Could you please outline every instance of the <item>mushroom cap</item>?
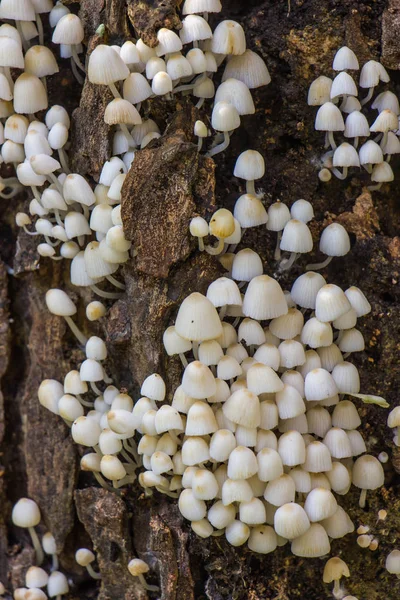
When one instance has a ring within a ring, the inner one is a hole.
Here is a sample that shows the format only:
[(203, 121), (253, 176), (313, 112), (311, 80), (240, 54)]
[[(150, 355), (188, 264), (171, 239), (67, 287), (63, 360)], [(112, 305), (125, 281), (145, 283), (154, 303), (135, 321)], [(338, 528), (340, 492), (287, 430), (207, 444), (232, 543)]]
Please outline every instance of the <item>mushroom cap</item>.
[(312, 558), (324, 556), (330, 552), (330, 545), (328, 536), (323, 526), (318, 523), (312, 523), (309, 529), (303, 534), (292, 541), (291, 548), (292, 553), (297, 556)]
[(342, 115), (340, 109), (336, 105), (331, 102), (325, 102), (319, 109), (316, 116), (315, 123), (315, 129), (325, 131), (344, 131), (345, 127)]
[(121, 124), (136, 125), (141, 124), (142, 120), (136, 108), (127, 100), (120, 98), (114, 98), (107, 106), (104, 115), (104, 122), (110, 125)]
[[(226, 65), (222, 80), (223, 82), (230, 78), (233, 78), (241, 81), (246, 84), (249, 89), (257, 88), (269, 84), (271, 79), (267, 66), (262, 58), (257, 54), (251, 50), (247, 49), (243, 54), (236, 56), (231, 56)], [(329, 95), (327, 99), (329, 100)]]
[(389, 428), (391, 428), (400, 427), (400, 406), (397, 406), (389, 413), (387, 423)]
[(91, 563), (95, 560), (95, 556), (92, 551), (86, 548), (81, 548), (76, 551), (75, 555), (75, 559), (77, 563), (81, 566), (85, 567)]
[(213, 37), (211, 43), (211, 49), (213, 53), (222, 54), (242, 55), (246, 49), (246, 43), (244, 30), (237, 22), (230, 20), (225, 20), (220, 22), (213, 32)]
[(329, 256), (342, 256), (346, 254), (350, 251), (350, 238), (345, 228), (340, 223), (332, 223), (324, 229), (321, 235), (319, 249), (325, 254)]
[(59, 289), (51, 289), (46, 292), (46, 304), (49, 311), (53, 314), (59, 316), (70, 316), (74, 315), (77, 311), (76, 306), (64, 291)]
[(378, 459), (370, 455), (363, 455), (356, 460), (353, 467), (352, 476), (352, 481), (355, 486), (361, 489), (372, 490), (379, 488), (384, 484), (384, 472), (381, 464)]
[(239, 113), (235, 107), (228, 102), (224, 101), (220, 101), (214, 105), (212, 113), (212, 126), (216, 131), (227, 132), (236, 129), (240, 126), (240, 118)]
[(80, 44), (84, 38), (84, 29), (80, 18), (74, 14), (70, 13), (63, 16), (58, 22), (54, 30), (52, 38), (52, 42), (56, 44), (75, 45)]
[(340, 71), (348, 69), (351, 70), (359, 70), (359, 63), (357, 58), (354, 52), (348, 46), (342, 46), (336, 53), (333, 62), (332, 66), (333, 70)]
[(350, 573), (349, 569), (347, 565), (343, 560), (338, 557), (331, 557), (327, 562), (324, 567), (323, 578), (324, 583), (330, 583), (334, 581), (340, 580), (341, 577), (350, 577)]
[(215, 96), (215, 103), (225, 102), (229, 103), (235, 107), (239, 115), (255, 114), (255, 108), (251, 93), (246, 84), (239, 80), (230, 78), (224, 81), (217, 89)]
[(400, 573), (400, 550), (396, 549), (395, 549), (387, 556), (385, 566), (388, 572), (391, 573), (399, 575)]
[(18, 526), (23, 528), (27, 528), (34, 527), (40, 523), (41, 517), (39, 508), (35, 501), (31, 499), (25, 498), (21, 498), (14, 506), (12, 512), (12, 520), (14, 524)]
[(117, 81), (126, 79), (129, 76), (130, 72), (128, 68), (115, 50), (109, 46), (101, 44), (95, 48), (90, 55), (88, 69), (88, 78), (91, 83), (108, 85)]
[(222, 333), (221, 321), (215, 308), (209, 299), (199, 293), (196, 292), (189, 295), (182, 303), (179, 309), (175, 324), (175, 328), (178, 334), (185, 339), (193, 341), (203, 341), (218, 338)]

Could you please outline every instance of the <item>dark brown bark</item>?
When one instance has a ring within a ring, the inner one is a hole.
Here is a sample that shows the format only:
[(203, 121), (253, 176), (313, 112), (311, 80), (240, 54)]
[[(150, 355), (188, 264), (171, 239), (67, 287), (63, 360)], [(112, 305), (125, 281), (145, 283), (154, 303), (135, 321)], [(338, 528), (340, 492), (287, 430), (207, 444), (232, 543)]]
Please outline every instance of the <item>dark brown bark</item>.
[[(242, 119), (241, 128), (233, 134), (230, 148), (213, 162), (198, 155), (191, 132), (197, 114), (188, 101), (154, 101), (148, 112), (164, 130), (167, 118), (171, 123), (163, 137), (138, 152), (124, 187), (123, 216), (126, 233), (138, 248), (138, 256), (123, 269), (127, 290), (125, 297), (110, 307), (104, 326), (115, 381), (135, 395), (145, 376), (157, 369), (167, 380), (169, 399), (181, 373), (179, 360), (165, 358), (162, 352), (162, 332), (170, 323), (180, 301), (192, 290), (203, 291), (221, 270), (216, 259), (198, 252), (186, 229), (190, 218), (198, 214), (208, 215), (214, 206), (232, 208), (242, 184), (231, 175), (237, 154), (249, 147), (261, 151), (266, 158), (266, 175), (260, 183), (266, 207), (277, 198), (290, 204), (301, 197), (313, 202), (316, 218), (312, 225), (315, 247), (322, 228), (334, 219), (344, 224), (352, 235), (352, 252), (343, 259), (334, 260), (324, 273), (341, 287), (360, 286), (372, 303), (372, 313), (359, 323), (367, 343), (366, 350), (353, 358), (360, 371), (363, 391), (385, 396), (392, 405), (398, 404), (400, 375), (399, 346), (400, 211), (398, 197), (399, 159), (392, 160), (396, 180), (371, 196), (363, 187), (367, 181), (362, 175), (322, 185), (316, 176), (324, 139), (313, 128), (315, 110), (306, 105), (307, 88), (314, 77), (329, 71), (334, 51), (345, 42), (353, 48), (361, 61), (380, 58), (391, 71), (393, 91), (399, 93), (398, 1), (344, 2), (333, 0), (286, 1), (234, 0), (224, 3), (223, 17), (239, 20), (245, 28), (248, 47), (263, 55), (271, 72), (272, 84), (254, 91), (256, 114)], [(33, 554), (27, 534), (9, 525), (12, 504), (24, 494), (39, 502), (43, 516), (40, 533), (50, 530), (56, 536), (62, 567), (74, 581), (70, 598), (146, 599), (144, 589), (130, 577), (125, 564), (135, 555), (150, 563), (149, 582), (160, 585), (162, 600), (221, 599), (319, 599), (332, 597), (322, 579), (323, 560), (304, 560), (291, 556), (287, 545), (265, 558), (228, 545), (223, 538), (197, 539), (180, 516), (175, 502), (158, 495), (146, 499), (137, 485), (118, 497), (98, 488), (91, 477), (77, 472), (80, 450), (71, 441), (69, 430), (59, 419), (39, 406), (36, 391), (42, 378), (62, 378), (72, 365), (77, 366), (83, 358), (63, 320), (47, 314), (43, 294), (50, 286), (63, 286), (79, 301), (77, 289), (68, 288), (68, 267), (37, 259), (34, 241), (13, 226), (15, 211), (27, 209), (28, 199), (22, 195), (15, 201), (1, 201), (0, 276), (0, 376), (5, 408), (0, 394), (0, 507), (0, 579), (8, 589), (23, 584), (25, 570), (32, 564)], [(381, 450), (389, 453), (384, 487), (369, 496), (368, 511), (359, 509), (355, 489), (340, 501), (357, 525), (369, 525), (380, 543), (376, 553), (357, 547), (354, 534), (332, 543), (332, 552), (345, 558), (352, 575), (346, 586), (357, 598), (396, 600), (398, 582), (383, 569), (385, 557), (400, 541), (400, 455), (385, 424), (387, 411), (363, 404), (360, 411), (368, 449), (376, 455)], [(103, 163), (110, 153), (110, 131), (103, 121), (104, 107), (111, 97), (107, 89), (86, 84), (82, 92), (70, 76), (68, 61), (62, 61), (61, 73), (49, 81), (50, 102), (65, 104), (73, 115), (72, 159), (76, 169), (97, 181)], [(89, 50), (102, 41), (95, 29), (104, 23), (106, 42), (118, 43), (136, 31), (149, 45), (156, 45), (155, 32), (160, 26), (179, 27), (175, 1), (82, 0), (80, 7)], [(273, 250), (276, 237), (260, 227), (245, 234), (244, 243), (261, 253), (267, 273), (274, 274)], [(74, 563), (74, 551), (83, 544), (94, 545), (103, 579), (100, 588)], [(289, 275), (279, 276), (283, 289), (302, 270), (296, 265)], [(387, 520), (376, 523), (378, 509), (388, 510)], [(6, 276), (6, 265), (13, 266), (15, 276)], [(210, 114), (209, 107), (199, 114), (206, 120)]]

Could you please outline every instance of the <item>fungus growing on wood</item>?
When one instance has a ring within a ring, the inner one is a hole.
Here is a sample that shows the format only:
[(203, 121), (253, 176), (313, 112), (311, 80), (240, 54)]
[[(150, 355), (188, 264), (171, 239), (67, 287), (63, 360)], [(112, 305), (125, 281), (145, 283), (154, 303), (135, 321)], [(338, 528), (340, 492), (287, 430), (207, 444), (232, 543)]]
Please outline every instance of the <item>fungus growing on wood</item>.
[(39, 567), (42, 563), (44, 558), (43, 550), (36, 532), (34, 528), (41, 522), (41, 516), (39, 508), (35, 501), (27, 498), (21, 498), (14, 506), (12, 512), (12, 520), (13, 524), (19, 527), (28, 529), (36, 554), (36, 560)]

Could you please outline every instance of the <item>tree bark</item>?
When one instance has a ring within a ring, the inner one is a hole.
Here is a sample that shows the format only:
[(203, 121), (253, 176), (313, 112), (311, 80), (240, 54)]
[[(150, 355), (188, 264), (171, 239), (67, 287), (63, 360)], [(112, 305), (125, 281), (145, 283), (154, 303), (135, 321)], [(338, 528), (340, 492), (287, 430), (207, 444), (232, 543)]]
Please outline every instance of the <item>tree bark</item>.
[[(196, 215), (208, 216), (218, 207), (232, 208), (243, 184), (232, 176), (235, 159), (246, 148), (258, 149), (266, 159), (266, 175), (260, 183), (265, 206), (279, 199), (289, 204), (301, 197), (312, 202), (316, 217), (311, 226), (316, 250), (321, 229), (334, 220), (345, 225), (352, 238), (352, 252), (342, 259), (334, 259), (323, 274), (342, 287), (359, 286), (372, 304), (372, 313), (360, 321), (360, 328), (367, 342), (365, 351), (352, 356), (360, 371), (363, 391), (386, 397), (393, 408), (399, 401), (400, 250), (398, 184), (398, 158), (392, 161), (396, 180), (370, 195), (362, 174), (341, 181), (319, 182), (317, 174), (323, 141), (313, 127), (315, 112), (306, 102), (308, 86), (316, 76), (329, 72), (334, 51), (348, 43), (361, 61), (379, 59), (391, 70), (392, 89), (398, 92), (400, 1), (276, 0), (223, 1), (223, 18), (233, 18), (244, 26), (248, 47), (263, 55), (272, 76), (271, 84), (253, 91), (257, 114), (243, 118), (226, 151), (212, 160), (198, 155), (192, 131), (196, 118), (209, 119), (210, 111), (194, 109), (189, 99), (153, 100), (145, 109), (166, 133), (137, 154), (123, 188), (122, 217), (127, 238), (132, 240), (139, 254), (122, 269), (127, 289), (123, 298), (110, 307), (103, 325), (90, 323), (90, 333), (106, 336), (113, 379), (136, 398), (144, 377), (157, 370), (166, 380), (169, 401), (182, 373), (179, 360), (166, 357), (162, 350), (162, 332), (171, 323), (180, 301), (191, 291), (204, 292), (211, 281), (223, 271), (216, 258), (197, 251), (188, 231), (189, 219)], [(8, 590), (24, 584), (24, 574), (34, 560), (28, 534), (10, 525), (11, 507), (24, 494), (38, 501), (43, 516), (40, 533), (50, 530), (56, 538), (62, 568), (72, 581), (70, 598), (110, 600), (144, 600), (148, 594), (126, 569), (127, 562), (136, 555), (150, 563), (149, 583), (160, 585), (162, 600), (234, 599), (319, 600), (332, 597), (322, 580), (323, 560), (296, 559), (285, 546), (264, 557), (226, 543), (224, 537), (197, 538), (180, 515), (175, 501), (157, 494), (147, 499), (138, 484), (123, 491), (121, 498), (98, 487), (90, 475), (79, 472), (79, 458), (83, 451), (72, 442), (69, 430), (60, 419), (39, 406), (36, 393), (42, 378), (60, 379), (84, 359), (63, 320), (48, 313), (43, 299), (47, 288), (61, 286), (79, 303), (79, 318), (84, 327), (84, 302), (90, 295), (68, 285), (68, 266), (37, 258), (34, 240), (14, 227), (15, 212), (27, 209), (28, 198), (22, 195), (11, 201), (1, 201), (0, 272), (0, 466), (0, 579)], [(345, 587), (357, 598), (398, 598), (398, 581), (383, 569), (386, 555), (400, 543), (400, 454), (386, 425), (387, 411), (363, 404), (359, 412), (369, 452), (388, 451), (390, 461), (385, 464), (385, 486), (369, 495), (367, 510), (360, 509), (355, 488), (340, 501), (356, 525), (368, 525), (380, 544), (375, 552), (357, 547), (355, 533), (332, 542), (332, 553), (344, 558), (352, 574)], [(111, 151), (111, 130), (103, 121), (104, 108), (111, 96), (107, 88), (84, 83), (82, 91), (71, 75), (68, 61), (61, 61), (60, 73), (48, 80), (50, 100), (73, 110), (71, 156), (73, 169), (96, 180)], [(156, 30), (162, 26), (179, 28), (178, 0), (81, 0), (79, 13), (84, 23), (88, 53), (103, 40), (95, 30), (104, 23), (106, 43), (120, 43), (136, 32), (148, 45), (156, 45)], [(289, 274), (274, 274), (275, 236), (261, 226), (245, 233), (243, 245), (260, 253), (267, 273), (277, 276), (284, 290), (302, 270), (295, 265)], [(76, 548), (92, 544), (103, 579), (98, 585), (73, 560)], [(388, 511), (386, 521), (377, 521), (380, 508)], [(11, 171), (2, 166), (4, 177)]]

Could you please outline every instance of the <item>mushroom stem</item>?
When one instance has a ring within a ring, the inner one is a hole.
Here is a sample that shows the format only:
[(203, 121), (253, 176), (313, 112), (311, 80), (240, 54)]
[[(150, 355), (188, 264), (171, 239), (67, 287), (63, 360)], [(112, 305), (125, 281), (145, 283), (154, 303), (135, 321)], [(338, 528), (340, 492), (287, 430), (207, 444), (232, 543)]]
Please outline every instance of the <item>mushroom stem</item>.
[(131, 135), (130, 134), (126, 124), (122, 123), (120, 123), (119, 126), (121, 130), (124, 134), (126, 139), (128, 142), (129, 146), (134, 147), (135, 147), (135, 142)]
[(277, 234), (277, 238), (276, 247), (274, 253), (274, 258), (276, 261), (280, 260), (281, 256), (280, 244), (282, 236), (282, 231), (278, 231)]
[(359, 148), (358, 147), (359, 142), (359, 138), (357, 135), (354, 139), (354, 140), (353, 144), (355, 149)]
[(58, 570), (59, 566), (58, 554), (52, 554), (52, 564), (51, 571), (53, 571)]
[(107, 292), (102, 290), (95, 285), (91, 285), (90, 287), (94, 293), (101, 297), (108, 299), (120, 299), (122, 296), (122, 294), (111, 292)]
[(86, 567), (87, 571), (92, 578), (95, 579), (100, 579), (102, 578), (101, 574), (95, 571), (91, 565), (92, 564), (88, 564)]
[(359, 504), (360, 508), (365, 508), (366, 502), (367, 491), (366, 489), (362, 489), (359, 500)]
[(30, 186), (35, 199), (39, 202), (42, 207), (41, 198), (41, 197), (38, 190), (36, 186)]
[(44, 555), (42, 547), (34, 527), (29, 527), (28, 530), (30, 534), (33, 546), (34, 546), (36, 557), (37, 566), (39, 566), (43, 563), (44, 557)]
[(55, 247), (59, 245), (61, 243), (60, 240), (57, 240), (54, 242), (53, 243), (47, 235), (44, 235), (44, 236), (46, 243), (53, 247)]
[(196, 103), (196, 107), (197, 109), (201, 109), (203, 105), (205, 100), (204, 98), (200, 98), (198, 102)]
[(374, 191), (380, 190), (382, 186), (382, 182), (375, 185), (369, 186), (366, 188), (371, 191), (372, 191), (376, 190)]
[(59, 156), (61, 165), (62, 165), (63, 170), (66, 174), (70, 174), (71, 172), (69, 168), (68, 159), (67, 155), (64, 149), (59, 147), (58, 152)]
[(130, 465), (134, 465), (136, 469), (137, 467), (136, 463), (133, 460), (129, 455), (126, 450), (122, 449), (121, 449), (120, 453)]
[(348, 167), (343, 167), (343, 172), (341, 173), (337, 168), (333, 167), (332, 170), (332, 171), (337, 178), (341, 180), (343, 180), (347, 177), (348, 171)]
[(232, 324), (235, 329), (238, 325), (240, 321), (240, 317), (238, 315), (238, 318), (237, 316)]
[(127, 476), (117, 482), (113, 482), (115, 490), (127, 484), (135, 483), (133, 482), (136, 480), (136, 476), (130, 475), (132, 476)]
[(207, 153), (207, 156), (210, 157), (214, 156), (219, 153), (224, 151), (229, 145), (230, 139), (229, 132), (223, 132), (224, 134), (224, 141), (213, 148)]
[(76, 396), (80, 403), (84, 406), (92, 409), (94, 407), (94, 403), (84, 400), (78, 393)]
[(143, 587), (149, 591), (159, 591), (159, 587), (157, 586), (148, 585), (143, 575), (144, 574), (139, 574), (138, 577)]
[(12, 78), (11, 73), (10, 67), (3, 67), (4, 71), (4, 73), (10, 86), (10, 89), (13, 90), (14, 88), (14, 82)]
[(71, 57), (70, 62), (72, 71), (76, 79), (80, 85), (83, 85), (84, 81), (84, 80), (78, 71), (76, 64), (72, 56)]
[(250, 181), (246, 181), (246, 190), (247, 194), (249, 194), (256, 195), (255, 185), (255, 181), (253, 180), (248, 180)]
[(205, 246), (205, 250), (208, 254), (213, 255), (218, 255), (223, 251), (224, 247), (224, 243), (223, 239), (219, 239), (217, 245), (215, 246), (209, 245)]
[(25, 232), (26, 233), (31, 236), (35, 236), (40, 235), (37, 231), (33, 232), (29, 231), (25, 225), (24, 224), (23, 229)]
[(288, 270), (289, 270), (296, 260), (298, 256), (298, 253), (294, 252), (292, 252), (289, 258), (290, 259), (283, 259), (280, 264), (279, 267), (281, 271)]
[(64, 227), (64, 224), (60, 216), (59, 209), (55, 208), (57, 209), (54, 209), (54, 212), (56, 219), (57, 224), (63, 227)]
[(381, 139), (380, 145), (382, 149), (385, 145), (386, 145), (388, 136), (388, 132), (386, 130), (383, 134), (382, 141)]
[(340, 588), (340, 580), (336, 579), (334, 580), (333, 595), (335, 598), (339, 598), (340, 596), (341, 589)]
[(333, 257), (334, 256), (328, 256), (325, 260), (319, 263), (311, 263), (306, 266), (306, 271), (314, 270), (318, 270), (323, 268), (325, 267), (332, 261)]
[(21, 24), (22, 23), (18, 20), (15, 21), (15, 22), (17, 30), (20, 35), (24, 51), (25, 52), (29, 49), (30, 45), (29, 43), (24, 36)]
[(84, 66), (81, 62), (79, 58), (75, 44), (72, 44), (71, 47), (71, 51), (74, 61), (78, 67), (79, 68), (85, 73), (86, 73), (86, 70)]
[(333, 150), (335, 150), (337, 147), (334, 137), (334, 136), (332, 131), (328, 131), (328, 140), (330, 145)]
[(198, 152), (200, 152), (202, 148), (203, 142), (203, 138), (200, 137), (198, 138), (198, 142), (197, 146)]
[(133, 439), (132, 437), (131, 440), (134, 445), (130, 444), (126, 438), (122, 441), (124, 449), (127, 451), (131, 453), (135, 460), (135, 464), (138, 466), (142, 463), (141, 458), (138, 454), (136, 445)]
[(184, 354), (183, 353), (179, 353), (179, 356), (181, 361), (184, 368), (186, 368), (186, 367), (188, 364), (187, 360)]
[(124, 290), (126, 289), (126, 286), (122, 283), (117, 280), (111, 275), (107, 275), (106, 278), (110, 283), (119, 289)]
[(50, 182), (55, 184), (57, 188), (61, 195), (63, 194), (63, 188), (60, 183), (58, 179), (54, 174), (55, 173), (49, 173), (47, 176), (47, 178)]
[(219, 312), (219, 317), (222, 322), (224, 318), (226, 313), (227, 307), (227, 305), (223, 305), (225, 306), (222, 306)]
[(396, 447), (400, 447), (400, 425), (399, 428), (398, 426), (396, 430), (397, 436), (397, 445), (396, 443), (394, 444), (398, 446)]
[(105, 371), (104, 374), (104, 382), (107, 384), (113, 384), (113, 382), (112, 378), (109, 377), (106, 373)]
[(361, 101), (361, 106), (363, 106), (367, 103), (369, 102), (372, 97), (374, 89), (373, 87), (370, 87), (367, 96), (362, 100)]
[(39, 41), (40, 45), (44, 46), (44, 34), (42, 21), (39, 13), (36, 13), (35, 16), (36, 23), (38, 31), (39, 37)]
[(169, 433), (170, 436), (173, 440), (178, 446), (179, 447), (182, 443), (182, 441), (180, 439), (178, 433), (177, 435), (177, 430), (170, 430)]
[(77, 326), (70, 316), (64, 316), (65, 319), (71, 330), (82, 345), (86, 345), (87, 341), (87, 339)]
[(158, 487), (156, 486), (157, 491), (170, 497), (175, 499), (179, 498), (179, 494), (176, 492), (171, 492), (168, 490), (164, 488)]
[(121, 98), (121, 96), (116, 87), (114, 83), (113, 82), (109, 84), (109, 87), (111, 91), (114, 96), (114, 98)]
[(96, 395), (97, 396), (101, 396), (102, 394), (102, 393), (96, 385), (96, 383), (94, 382), (90, 382), (90, 385), (93, 391)]
[(17, 195), (22, 190), (22, 186), (18, 186), (18, 187), (11, 188), (11, 191), (7, 193), (2, 192), (1, 194), (0, 192), (0, 197), (4, 199), (10, 199)]
[(197, 341), (193, 341), (192, 343), (192, 347), (193, 355), (196, 361), (197, 359), (198, 361), (198, 345), (199, 345)]
[(93, 471), (93, 475), (94, 475), (97, 481), (103, 488), (108, 490), (109, 491), (115, 492), (116, 491), (113, 487), (106, 483), (106, 482), (100, 473)]
[[(204, 251), (205, 247), (204, 245), (204, 241), (203, 238), (199, 237), (198, 238), (198, 247), (200, 251)], [(199, 139), (201, 139), (200, 137)]]

